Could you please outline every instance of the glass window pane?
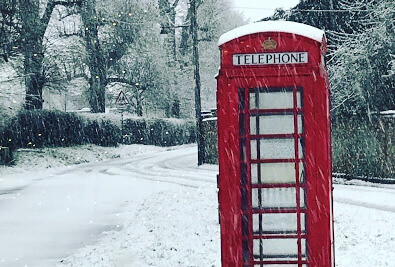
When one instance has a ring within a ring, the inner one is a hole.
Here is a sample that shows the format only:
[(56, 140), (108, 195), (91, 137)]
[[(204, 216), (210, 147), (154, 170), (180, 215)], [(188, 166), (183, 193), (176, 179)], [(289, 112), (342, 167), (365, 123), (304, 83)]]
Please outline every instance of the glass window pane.
[[(294, 114), (283, 114), (281, 115), (259, 115), (259, 134), (292, 134), (295, 132), (294, 127)], [(302, 117), (301, 115), (298, 115), (298, 133), (303, 133)], [(255, 121), (251, 123), (253, 123), (256, 129), (256, 123)], [(255, 129), (254, 134), (257, 133)], [(253, 134), (252, 132), (251, 130), (251, 134)]]
[[(286, 138), (282, 139), (278, 138), (272, 139), (260, 139), (260, 159), (291, 159), (295, 158), (295, 154), (294, 139), (290, 138)], [(299, 158), (303, 158), (303, 150), (299, 148)], [(251, 140), (251, 154), (252, 152), (252, 143), (256, 140)], [(299, 138), (299, 147), (301, 147), (300, 140)]]
[[(291, 91), (279, 91), (275, 92), (260, 92), (259, 95), (259, 109), (280, 109), (293, 108), (293, 92)], [(297, 92), (298, 106), (299, 108), (300, 104), (300, 92)]]
[(253, 184), (257, 184), (258, 182), (258, 164), (251, 164), (251, 181)]
[(281, 92), (261, 92), (259, 95), (259, 108), (262, 109), (276, 109), (293, 108), (293, 95), (292, 91), (283, 91)]
[[(297, 240), (299, 239), (293, 238), (281, 238), (277, 239), (253, 239), (253, 249), (254, 257), (259, 258), (260, 252), (260, 245), (262, 245), (263, 251), (263, 258), (267, 259), (280, 260), (292, 259), (294, 260), (298, 258), (298, 247)], [(306, 240), (301, 238), (302, 251), (302, 255), (305, 259), (306, 255)]]
[(292, 114), (288, 114), (290, 115), (263, 115), (259, 116), (259, 127), (260, 131), (259, 134), (287, 134), (294, 133), (294, 118)]
[[(285, 233), (297, 233), (297, 213), (274, 213), (270, 214), (261, 214), (261, 222), (259, 219), (259, 214), (253, 214), (253, 230), (255, 234), (267, 234), (280, 233), (278, 234)], [(305, 231), (305, 214), (301, 212), (300, 216), (301, 220), (301, 230), (303, 234)], [(259, 232), (259, 227), (260, 223), (262, 232)]]
[(301, 114), (298, 114), (297, 118), (298, 122), (298, 133), (303, 133), (304, 131), (303, 118)]
[(247, 164), (245, 163), (241, 163), (240, 167), (241, 177), (241, 186), (245, 186), (247, 185), (249, 181), (248, 180), (248, 175)]
[[(292, 114), (270, 115), (263, 115), (259, 115), (259, 124), (258, 126), (256, 120), (257, 116), (250, 116), (250, 134), (254, 135), (259, 134), (294, 134), (294, 118)], [(302, 115), (298, 115), (298, 133), (303, 133)], [(257, 126), (260, 128), (258, 133)]]
[[(293, 88), (289, 88), (281, 90), (282, 89), (278, 90), (270, 91), (270, 87), (268, 90), (263, 89), (263, 91), (259, 92), (258, 97), (259, 97), (258, 106), (256, 106), (256, 97), (257, 95), (254, 88), (251, 90), (249, 95), (250, 97), (249, 101), (250, 103), (250, 109), (284, 109), (293, 108), (294, 104), (293, 103)], [(297, 107), (300, 108), (302, 107), (302, 98), (301, 100), (302, 93), (298, 90), (296, 94), (297, 100)]]
[(256, 140), (251, 140), (250, 143), (251, 159), (257, 159), (258, 157), (257, 149), (258, 147), (257, 145), (258, 141)]
[(242, 136), (246, 134), (246, 114), (241, 113), (239, 116), (239, 132), (240, 136)]
[[(296, 208), (296, 188), (263, 188), (259, 189), (254, 187), (252, 190), (252, 204), (253, 208)], [(303, 201), (304, 204), (304, 198)], [(260, 195), (259, 193), (260, 190)]]
[(256, 109), (256, 97), (255, 99), (256, 93), (254, 92), (252, 93), (249, 94), (250, 99), (249, 97), (249, 103), (250, 109)]
[(261, 139), (259, 143), (260, 143), (260, 158), (263, 159), (290, 159), (295, 157), (294, 146), (294, 140), (292, 139)]
[(254, 135), (258, 134), (257, 129), (256, 116), (251, 116), (250, 119), (250, 134)]
[[(267, 163), (255, 164), (251, 164), (251, 180), (253, 184), (282, 183), (296, 183), (296, 176), (295, 163), (291, 162), (287, 163)], [(303, 176), (304, 168), (304, 164), (299, 162), (299, 182), (302, 183), (304, 182), (304, 174)], [(260, 183), (258, 177), (258, 166), (260, 169)]]
[(268, 258), (272, 259), (276, 258), (283, 259), (297, 259), (298, 249), (297, 242), (297, 238), (285, 238), (281, 239), (253, 239), (253, 251), (254, 255), (260, 255), (260, 243), (262, 243), (263, 251), (263, 258), (268, 259)]
[(305, 205), (305, 201), (306, 197), (304, 188), (300, 188), (300, 206), (301, 208), (305, 208), (306, 207)]

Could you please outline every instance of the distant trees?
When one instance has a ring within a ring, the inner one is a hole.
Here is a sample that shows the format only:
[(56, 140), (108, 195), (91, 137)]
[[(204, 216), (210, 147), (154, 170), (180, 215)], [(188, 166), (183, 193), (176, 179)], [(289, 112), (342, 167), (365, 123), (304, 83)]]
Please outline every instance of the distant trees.
[(143, 107), (148, 104), (155, 105), (157, 109), (164, 109), (166, 104), (169, 100), (170, 83), (167, 77), (171, 77), (167, 59), (165, 45), (160, 35), (160, 26), (159, 22), (160, 18), (158, 6), (155, 1), (149, 0), (142, 1), (132, 0), (120, 1), (113, 5), (113, 9), (109, 12), (108, 8), (102, 11), (111, 19), (111, 27), (105, 26), (102, 31), (103, 35), (103, 48), (108, 57), (107, 61), (108, 71), (107, 85), (119, 84), (124, 87), (132, 107), (138, 116), (143, 116)]
[(367, 118), (371, 112), (395, 108), (394, 71), (394, 27), (393, 20), (394, 8), (393, 1), (387, 0), (304, 0), (288, 12), (279, 9), (274, 16), (267, 19), (285, 19), (308, 24), (325, 30), (329, 40), (328, 66), (332, 92), (332, 110), (335, 119), (345, 119), (357, 115)]
[(221, 35), (226, 32), (242, 25), (246, 23), (241, 14), (233, 10), (231, 4), (225, 0), (203, 0), (198, 10), (198, 18), (200, 47), (201, 75), (202, 86), (201, 90), (202, 96), (202, 108), (205, 109), (216, 108), (216, 83), (215, 76), (217, 76), (220, 59), (220, 55), (218, 47), (218, 40)]
[[(241, 14), (233, 10), (229, 2), (225, 0), (207, 0), (203, 1), (197, 1), (197, 15), (199, 52), (201, 76), (202, 109), (215, 108), (216, 104), (216, 99), (215, 95), (216, 89), (216, 81), (214, 78), (218, 71), (219, 63), (219, 52), (217, 44), (220, 35), (232, 29), (245, 24)], [(187, 87), (183, 90), (184, 94), (179, 98), (185, 101), (190, 101), (193, 95), (191, 78), (193, 75), (192, 69), (193, 65), (192, 56), (192, 41), (190, 28), (182, 28), (178, 44), (178, 68), (182, 71), (178, 78), (183, 83), (187, 82)], [(189, 7), (182, 16), (184, 25), (189, 25), (191, 13)], [(184, 4), (189, 1), (183, 0)]]
[(363, 31), (368, 25), (361, 20), (361, 16), (365, 16), (368, 9), (365, 3), (376, 2), (379, 0), (360, 0), (357, 2), (364, 3), (358, 6), (358, 8), (348, 9), (345, 8), (345, 2), (349, 0), (304, 0), (288, 11), (281, 9), (276, 10), (275, 14), (271, 17), (262, 20), (267, 20), (271, 19), (275, 20), (282, 19), (303, 23), (325, 30), (331, 46), (331, 48), (337, 48), (338, 40), (332, 35), (335, 33), (344, 33), (351, 34)]
[[(168, 116), (188, 116), (193, 114), (193, 67), (190, 32), (190, 19), (189, 0), (9, 0), (2, 0), (0, 4), (0, 59), (7, 60), (12, 55), (23, 54), (24, 70), (20, 75), (25, 81), (26, 94), (24, 108), (29, 109), (43, 109), (43, 90), (47, 88), (66, 91), (69, 86), (79, 84), (89, 87), (86, 93), (92, 112), (104, 112), (106, 101), (106, 88), (117, 84), (124, 87), (138, 115), (143, 115), (143, 107), (147, 105), (163, 111)], [(215, 76), (218, 66), (218, 55), (217, 40), (219, 35), (243, 23), (240, 14), (230, 12), (230, 7), (226, 0), (198, 1), (199, 45), (204, 48), (201, 53), (202, 71), (202, 89), (203, 99), (209, 101), (208, 107), (215, 106)], [(84, 83), (74, 83), (74, 79), (83, 79)]]

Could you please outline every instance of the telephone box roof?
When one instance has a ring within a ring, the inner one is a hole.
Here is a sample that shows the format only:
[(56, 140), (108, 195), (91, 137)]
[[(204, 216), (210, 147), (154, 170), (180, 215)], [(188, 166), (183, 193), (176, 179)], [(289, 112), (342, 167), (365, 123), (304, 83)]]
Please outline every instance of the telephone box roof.
[(284, 32), (303, 36), (317, 41), (322, 42), (325, 32), (321, 30), (312, 26), (295, 22), (289, 21), (263, 21), (260, 22), (249, 24), (236, 28), (230, 31), (223, 34), (219, 39), (218, 46), (220, 46), (227, 42), (232, 40), (243, 36), (261, 32)]

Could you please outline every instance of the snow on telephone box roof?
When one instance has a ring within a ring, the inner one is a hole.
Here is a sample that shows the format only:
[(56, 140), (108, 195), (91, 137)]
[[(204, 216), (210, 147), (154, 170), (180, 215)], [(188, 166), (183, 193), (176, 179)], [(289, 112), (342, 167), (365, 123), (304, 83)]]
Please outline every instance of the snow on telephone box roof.
[(284, 32), (303, 36), (317, 41), (321, 43), (325, 35), (324, 31), (309, 25), (299, 23), (290, 21), (262, 21), (264, 22), (259, 22), (245, 25), (234, 29), (230, 31), (223, 34), (219, 39), (218, 46), (220, 46), (234, 39), (244, 36), (256, 33), (263, 32)]

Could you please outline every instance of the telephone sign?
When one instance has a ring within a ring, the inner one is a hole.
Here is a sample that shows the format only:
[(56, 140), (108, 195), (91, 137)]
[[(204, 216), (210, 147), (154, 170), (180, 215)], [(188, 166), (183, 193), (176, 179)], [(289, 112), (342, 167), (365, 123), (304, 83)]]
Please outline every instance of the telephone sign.
[(271, 53), (249, 54), (237, 54), (233, 55), (233, 65), (237, 66), (246, 65), (258, 65), (281, 64), (291, 64), (304, 63), (308, 63), (308, 52), (289, 52), (287, 53)]
[(217, 79), (218, 148), (219, 160), (219, 205), (221, 229), (221, 248), (222, 266), (263, 266), (334, 267), (332, 192), (331, 171), (331, 152), (328, 78), (323, 58), (326, 48), (326, 39), (323, 31), (300, 23), (281, 21), (265, 21), (244, 26), (224, 34), (220, 39), (221, 65)]

